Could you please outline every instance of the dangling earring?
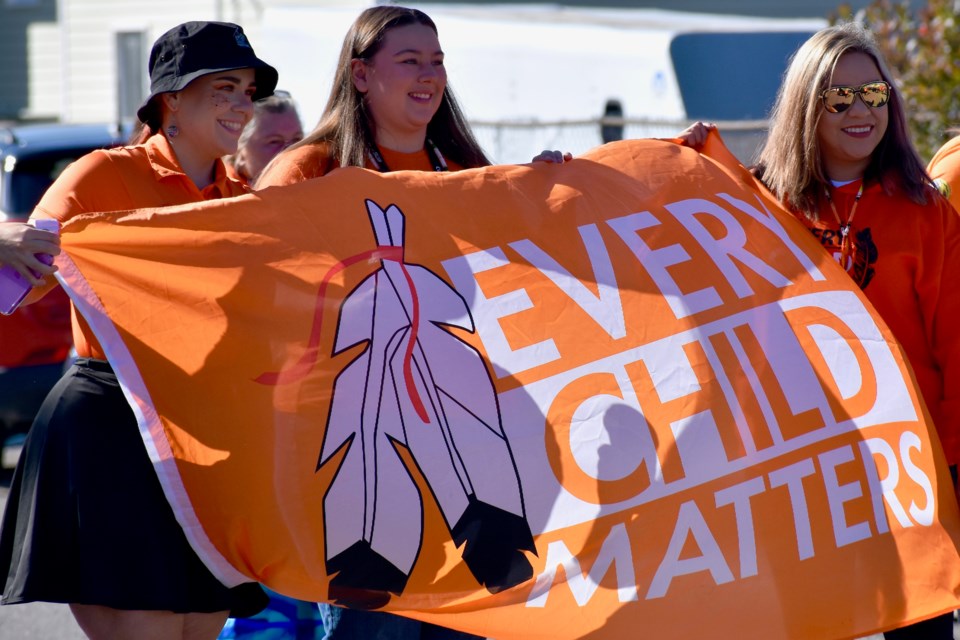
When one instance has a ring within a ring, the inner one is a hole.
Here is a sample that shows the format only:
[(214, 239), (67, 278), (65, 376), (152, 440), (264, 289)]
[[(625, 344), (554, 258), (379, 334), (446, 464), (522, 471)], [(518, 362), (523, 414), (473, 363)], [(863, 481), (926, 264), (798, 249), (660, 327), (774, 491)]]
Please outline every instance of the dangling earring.
[(168, 138), (176, 138), (179, 134), (179, 127), (175, 124), (171, 124), (166, 127), (165, 131)]

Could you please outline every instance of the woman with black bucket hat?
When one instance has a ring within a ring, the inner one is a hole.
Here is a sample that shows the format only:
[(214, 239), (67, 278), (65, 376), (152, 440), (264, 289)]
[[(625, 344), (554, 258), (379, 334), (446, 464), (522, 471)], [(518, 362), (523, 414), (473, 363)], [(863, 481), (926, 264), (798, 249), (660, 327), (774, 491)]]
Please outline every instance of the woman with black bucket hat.
[[(41, 601), (67, 603), (84, 632), (92, 639), (149, 638), (216, 639), (228, 615), (244, 618), (264, 608), (268, 598), (255, 582), (228, 588), (198, 558), (171, 509), (140, 434), (139, 424), (107, 360), (110, 339), (100, 342), (74, 308), (73, 334), (79, 358), (46, 398), (32, 426), (13, 479), (0, 532), (0, 585), (3, 589), (1, 604)], [(220, 157), (236, 152), (238, 137), (253, 113), (253, 100), (273, 94), (278, 72), (256, 56), (240, 26), (217, 22), (188, 22), (166, 32), (154, 44), (149, 61), (152, 91), (137, 113), (142, 125), (133, 146), (93, 152), (70, 165), (42, 198), (32, 217), (66, 220), (84, 213), (159, 207), (241, 195), (247, 187), (228, 177)], [(53, 283), (33, 289), (32, 300), (53, 287)]]

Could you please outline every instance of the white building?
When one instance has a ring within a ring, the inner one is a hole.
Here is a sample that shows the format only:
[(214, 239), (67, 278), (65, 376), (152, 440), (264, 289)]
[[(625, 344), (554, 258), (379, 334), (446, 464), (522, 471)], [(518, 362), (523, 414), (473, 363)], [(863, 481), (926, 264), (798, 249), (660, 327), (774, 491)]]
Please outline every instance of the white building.
[[(618, 103), (627, 122), (626, 136), (667, 136), (688, 119), (755, 121), (765, 117), (789, 53), (810, 33), (826, 23), (823, 19), (763, 18), (644, 9), (579, 7), (550, 3), (411, 3), (429, 13), (438, 24), (451, 82), (487, 151), (499, 162), (523, 161), (544, 148), (560, 148), (578, 153), (601, 142), (598, 122), (608, 101)], [(362, 8), (379, 2), (363, 0), (0, 0), (0, 53), (5, 61), (22, 57), (24, 64), (0, 65), (0, 119), (55, 120), (66, 122), (116, 122), (130, 120), (147, 91), (146, 62), (152, 42), (168, 28), (186, 20), (222, 20), (242, 24), (259, 56), (279, 68), (281, 88), (291, 91), (299, 103), (306, 127), (314, 125), (325, 102), (340, 44), (350, 22)], [(758, 125), (754, 125), (745, 149), (755, 145)], [(718, 9), (738, 2), (713, 2)]]
[[(145, 70), (151, 44), (164, 31), (186, 20), (217, 20), (235, 22), (244, 26), (253, 43), (267, 2), (259, 0), (0, 0), (0, 51), (6, 70), (0, 73), (0, 119), (57, 120), (68, 122), (114, 121), (131, 118), (148, 87)], [(309, 4), (313, 6), (328, 4), (322, 0), (284, 0), (285, 5)], [(341, 1), (334, 4), (362, 7), (370, 2)]]

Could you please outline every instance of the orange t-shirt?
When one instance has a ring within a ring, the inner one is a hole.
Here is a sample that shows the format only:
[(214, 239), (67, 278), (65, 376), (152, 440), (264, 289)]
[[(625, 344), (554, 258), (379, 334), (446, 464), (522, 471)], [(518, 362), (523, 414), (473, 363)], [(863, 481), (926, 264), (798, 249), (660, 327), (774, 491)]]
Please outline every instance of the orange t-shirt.
[[(295, 184), (309, 179), (321, 177), (340, 166), (331, 156), (329, 145), (324, 143), (306, 145), (283, 151), (261, 175), (256, 184), (257, 189), (272, 186)], [(433, 166), (426, 150), (409, 153), (404, 153), (384, 148), (378, 147), (387, 166), (392, 171), (405, 170), (434, 171)], [(463, 167), (447, 159), (448, 169), (455, 172)], [(364, 168), (376, 170), (376, 167), (369, 158)]]
[(955, 209), (960, 212), (960, 135), (953, 138), (937, 151), (927, 167), (928, 174), (939, 183), (946, 185), (946, 189), (941, 188)]
[[(950, 464), (960, 463), (960, 334), (955, 324), (960, 315), (960, 297), (955, 286), (960, 280), (960, 218), (944, 198), (932, 188), (928, 190), (926, 205), (916, 204), (899, 190), (887, 195), (880, 183), (866, 186), (850, 230), (857, 248), (848, 261), (853, 264), (848, 270), (901, 344), (910, 362)], [(819, 222), (797, 215), (839, 261), (838, 227), (829, 204), (823, 202)], [(860, 185), (858, 181), (832, 190), (833, 200), (841, 220), (847, 220)]]
[[(46, 192), (32, 214), (31, 218), (53, 218), (63, 222), (85, 212), (108, 212), (177, 205), (241, 195), (250, 191), (241, 183), (228, 177), (222, 162), (217, 160), (214, 182), (200, 190), (182, 170), (168, 141), (163, 135), (154, 135), (141, 145), (94, 151), (72, 163)], [(104, 359), (105, 355), (87, 323), (73, 308), (73, 337), (78, 356)], [(52, 288), (52, 282), (45, 290)]]

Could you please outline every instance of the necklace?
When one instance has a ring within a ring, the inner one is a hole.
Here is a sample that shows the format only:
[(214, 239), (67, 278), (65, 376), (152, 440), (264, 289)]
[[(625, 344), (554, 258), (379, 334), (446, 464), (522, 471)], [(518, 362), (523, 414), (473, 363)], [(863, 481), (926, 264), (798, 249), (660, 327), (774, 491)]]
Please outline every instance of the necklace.
[[(437, 172), (443, 172), (448, 170), (446, 162), (438, 147), (428, 137), (425, 141), (425, 149), (427, 153), (434, 171)], [(390, 170), (378, 148), (374, 147), (370, 152), (370, 159), (379, 172), (389, 172)]]
[(830, 188), (824, 185), (824, 191), (826, 199), (830, 205), (835, 219), (838, 225), (841, 236), (841, 255), (840, 264), (845, 270), (849, 271), (851, 265), (848, 264), (848, 260), (852, 246), (852, 240), (850, 236), (851, 225), (864, 190), (864, 183), (862, 180), (860, 185), (853, 204), (845, 222), (841, 221), (839, 214), (830, 194)]

